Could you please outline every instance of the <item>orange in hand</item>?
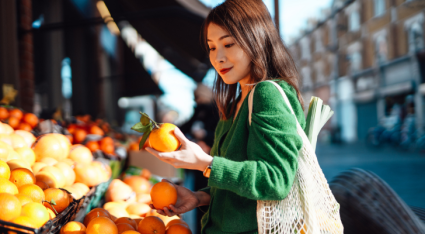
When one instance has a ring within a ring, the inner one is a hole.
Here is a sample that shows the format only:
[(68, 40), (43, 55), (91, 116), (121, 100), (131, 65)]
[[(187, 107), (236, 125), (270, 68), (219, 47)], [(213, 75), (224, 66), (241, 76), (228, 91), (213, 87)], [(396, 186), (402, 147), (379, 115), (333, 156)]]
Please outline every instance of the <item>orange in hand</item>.
[(153, 186), (150, 193), (153, 205), (156, 209), (161, 209), (161, 210), (165, 207), (169, 208), (169, 205), (175, 205), (177, 200), (177, 191), (174, 185), (168, 182), (164, 181), (158, 183)]
[(159, 124), (159, 128), (155, 128), (150, 134), (148, 140), (149, 138), (149, 143), (151, 147), (158, 151), (163, 152), (170, 152), (174, 151), (178, 149), (180, 145), (180, 142), (174, 134), (174, 129), (177, 127), (173, 124), (169, 123), (165, 123), (160, 125)]

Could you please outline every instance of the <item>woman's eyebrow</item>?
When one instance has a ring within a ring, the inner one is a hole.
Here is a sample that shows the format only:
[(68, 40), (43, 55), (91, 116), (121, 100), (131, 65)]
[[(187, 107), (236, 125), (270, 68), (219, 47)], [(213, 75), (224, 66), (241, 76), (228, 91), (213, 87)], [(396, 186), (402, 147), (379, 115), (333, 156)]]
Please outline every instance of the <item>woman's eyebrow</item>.
[[(230, 37), (230, 35), (225, 35), (221, 37), (220, 36), (219, 41), (225, 38)], [(211, 41), (213, 40), (207, 39), (207, 41)]]

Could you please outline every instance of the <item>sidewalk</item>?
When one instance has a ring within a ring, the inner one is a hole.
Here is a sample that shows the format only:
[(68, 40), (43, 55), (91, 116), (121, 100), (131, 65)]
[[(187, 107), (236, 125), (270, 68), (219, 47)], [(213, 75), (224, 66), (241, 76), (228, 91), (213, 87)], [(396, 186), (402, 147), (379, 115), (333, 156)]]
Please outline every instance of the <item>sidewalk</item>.
[(342, 172), (351, 168), (359, 168), (373, 172), (383, 179), (408, 205), (425, 208), (425, 154), (398, 151), (388, 146), (378, 150), (370, 150), (362, 143), (354, 143), (356, 144), (336, 145), (318, 145), (316, 152), (319, 163), (329, 183), (336, 176)]

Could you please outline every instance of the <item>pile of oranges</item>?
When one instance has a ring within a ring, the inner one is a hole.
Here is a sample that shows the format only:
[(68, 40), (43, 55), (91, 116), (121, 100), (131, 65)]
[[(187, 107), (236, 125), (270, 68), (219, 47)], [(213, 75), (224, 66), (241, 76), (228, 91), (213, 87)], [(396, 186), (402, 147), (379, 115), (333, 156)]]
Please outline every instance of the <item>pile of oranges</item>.
[(0, 120), (4, 122), (7, 122), (12, 128), (16, 130), (20, 130), (31, 131), (34, 127), (38, 125), (39, 121), (38, 117), (35, 114), (31, 113), (25, 113), (21, 110), (17, 108), (16, 108), (9, 110), (4, 107), (0, 107)]
[(103, 137), (101, 140), (97, 141), (91, 140), (93, 141), (87, 141), (84, 145), (92, 152), (96, 152), (94, 151), (100, 150), (109, 155), (115, 155), (115, 148), (113, 139), (110, 137), (104, 137), (105, 134), (103, 129), (94, 123), (89, 124), (91, 125), (73, 124), (68, 125), (68, 132), (72, 134), (68, 136), (71, 142), (75, 144), (80, 144), (84, 142), (88, 134), (92, 134), (97, 135)]

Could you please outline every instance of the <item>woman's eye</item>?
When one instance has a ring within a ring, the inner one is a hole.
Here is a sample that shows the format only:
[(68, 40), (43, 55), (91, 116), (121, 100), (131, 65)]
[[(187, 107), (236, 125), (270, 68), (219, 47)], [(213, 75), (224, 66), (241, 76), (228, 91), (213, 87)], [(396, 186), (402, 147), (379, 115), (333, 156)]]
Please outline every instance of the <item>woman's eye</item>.
[(209, 48), (209, 51), (214, 51), (216, 49), (214, 48)]
[(235, 44), (233, 43), (231, 44), (225, 45), (226, 48), (229, 48), (233, 46)]

